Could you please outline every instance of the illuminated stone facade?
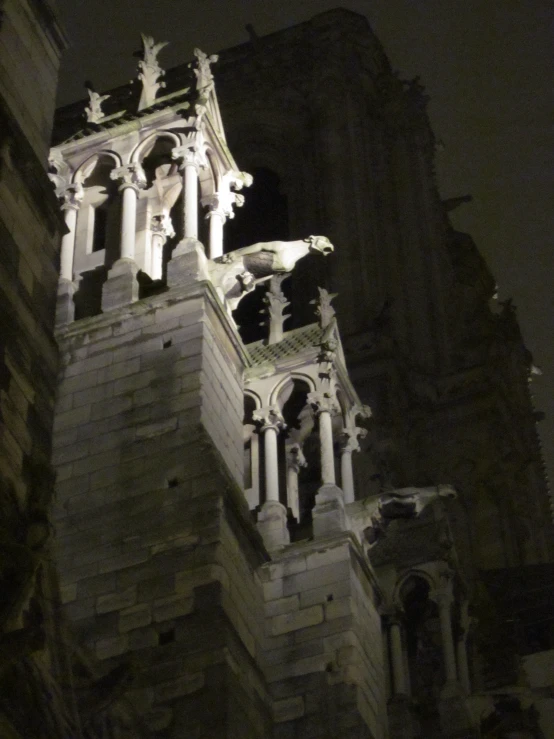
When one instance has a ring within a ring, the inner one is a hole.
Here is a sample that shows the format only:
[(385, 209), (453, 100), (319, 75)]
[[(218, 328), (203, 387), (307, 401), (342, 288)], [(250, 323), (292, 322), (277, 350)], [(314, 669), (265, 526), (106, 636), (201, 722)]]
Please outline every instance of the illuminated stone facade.
[[(70, 666), (79, 718), (64, 735), (86, 739), (208, 737), (429, 737), (548, 736), (548, 598), (552, 591), (551, 520), (528, 389), (530, 363), (509, 305), (489, 307), (495, 284), (469, 236), (452, 231), (446, 212), (458, 202), (440, 200), (433, 177), (433, 142), (420, 86), (398, 80), (363, 17), (334, 10), (299, 26), (210, 57), (196, 48), (193, 63), (164, 73), (159, 57), (164, 46), (145, 34), (136, 84), (104, 94), (89, 90), (89, 100), (59, 111), (49, 168), (67, 228), (61, 246), (56, 322), (61, 359), (54, 432), (56, 560), (61, 586), (63, 640), (74, 647)], [(525, 590), (539, 581), (531, 614)], [(519, 617), (520, 633), (508, 630)]]

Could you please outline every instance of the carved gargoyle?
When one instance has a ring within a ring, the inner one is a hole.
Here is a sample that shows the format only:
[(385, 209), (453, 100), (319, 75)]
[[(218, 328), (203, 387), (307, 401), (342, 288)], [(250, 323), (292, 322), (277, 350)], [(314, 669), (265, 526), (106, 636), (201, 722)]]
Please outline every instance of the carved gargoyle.
[(430, 487), (409, 487), (391, 490), (369, 498), (365, 501), (363, 510), (355, 513), (352, 518), (351, 523), (352, 529), (360, 539), (371, 546), (375, 545), (390, 523), (396, 519), (411, 519), (418, 518), (426, 507), (436, 500), (441, 499), (453, 499), (458, 496), (452, 485), (438, 485)]
[(208, 267), (211, 280), (221, 297), (226, 300), (231, 310), (235, 309), (242, 298), (258, 284), (269, 279), (274, 275), (292, 272), (298, 260), (310, 253), (319, 253), (325, 255), (332, 253), (335, 248), (325, 236), (311, 236), (306, 239), (289, 242), (279, 241), (259, 243), (239, 249), (211, 262)]

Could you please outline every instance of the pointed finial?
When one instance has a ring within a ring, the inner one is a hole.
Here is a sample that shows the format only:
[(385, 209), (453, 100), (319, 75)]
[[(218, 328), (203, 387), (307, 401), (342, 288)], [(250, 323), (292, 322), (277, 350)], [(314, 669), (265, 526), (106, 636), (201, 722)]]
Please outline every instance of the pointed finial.
[(329, 293), (325, 288), (318, 287), (319, 297), (311, 301), (310, 304), (316, 304), (315, 314), (319, 316), (319, 321), (321, 329), (326, 329), (331, 323), (336, 313), (330, 302), (339, 294), (337, 293)]
[(199, 98), (203, 99), (207, 99), (214, 87), (214, 77), (211, 71), (211, 64), (218, 61), (218, 55), (213, 55), (209, 56), (198, 48), (195, 48), (193, 53), (197, 61), (194, 71), (197, 81), (196, 88)]
[(142, 81), (143, 87), (138, 109), (139, 111), (152, 105), (155, 101), (156, 95), (159, 89), (165, 87), (165, 83), (158, 80), (165, 74), (158, 62), (157, 57), (159, 53), (170, 42), (161, 42), (155, 43), (153, 37), (141, 33), (143, 47), (142, 53), (143, 58), (138, 65), (139, 72), (138, 79)]

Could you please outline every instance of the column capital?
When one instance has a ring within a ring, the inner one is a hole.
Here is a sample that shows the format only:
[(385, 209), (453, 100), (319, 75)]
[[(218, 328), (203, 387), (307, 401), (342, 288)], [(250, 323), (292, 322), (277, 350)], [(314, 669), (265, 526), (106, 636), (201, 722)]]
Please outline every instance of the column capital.
[(61, 207), (62, 210), (79, 210), (84, 197), (84, 189), (81, 183), (71, 183), (62, 188), (59, 193), (59, 196), (62, 202)]
[(147, 181), (145, 173), (140, 163), (130, 163), (113, 169), (110, 173), (110, 178), (113, 180), (119, 181), (119, 191), (129, 187), (137, 191), (146, 187)]
[(179, 161), (179, 170), (191, 166), (195, 168), (197, 172), (201, 169), (205, 169), (208, 165), (208, 162), (201, 141), (197, 139), (200, 137), (195, 137), (195, 140), (178, 147), (172, 149), (171, 154), (173, 159)]
[(453, 573), (449, 572), (441, 573), (440, 584), (429, 593), (429, 598), (435, 601), (439, 607), (449, 607), (454, 603), (453, 582)]
[(339, 413), (340, 407), (334, 393), (333, 394), (327, 391), (319, 392), (312, 392), (308, 394), (307, 399), (308, 403), (312, 406), (313, 411), (318, 415), (325, 411), (331, 414)]
[(297, 473), (299, 472), (301, 468), (307, 466), (307, 462), (302, 451), (302, 446), (296, 442), (286, 446), (286, 459), (287, 467)]
[(398, 623), (399, 625), (403, 625), (405, 616), (404, 612), (400, 606), (389, 602), (381, 604), (378, 608), (378, 613), (385, 622), (387, 624)]
[(355, 451), (360, 451), (359, 438), (364, 438), (367, 434), (367, 430), (363, 428), (355, 426), (344, 427), (339, 437), (339, 448), (342, 453), (351, 453)]
[(209, 218), (213, 215), (220, 216), (223, 220), (234, 217), (233, 207), (234, 199), (234, 195), (229, 192), (217, 192), (202, 198), (202, 205), (208, 209), (207, 218)]
[(278, 406), (273, 405), (271, 406), (264, 406), (254, 411), (253, 416), (252, 415), (254, 421), (260, 424), (261, 430), (263, 433), (269, 429), (279, 430), (286, 427), (283, 417)]
[(171, 219), (168, 214), (158, 214), (151, 217), (150, 229), (152, 233), (161, 237), (164, 241), (168, 238), (175, 236), (175, 233)]

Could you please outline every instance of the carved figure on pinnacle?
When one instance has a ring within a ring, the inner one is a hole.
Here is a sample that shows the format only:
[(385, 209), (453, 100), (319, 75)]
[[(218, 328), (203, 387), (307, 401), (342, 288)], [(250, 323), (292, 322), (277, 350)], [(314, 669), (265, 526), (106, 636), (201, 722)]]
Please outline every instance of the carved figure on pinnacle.
[(102, 95), (96, 92), (92, 88), (87, 88), (89, 96), (89, 106), (85, 108), (85, 112), (88, 123), (97, 123), (104, 118), (104, 114), (101, 108), (103, 102), (108, 99), (111, 95)]

